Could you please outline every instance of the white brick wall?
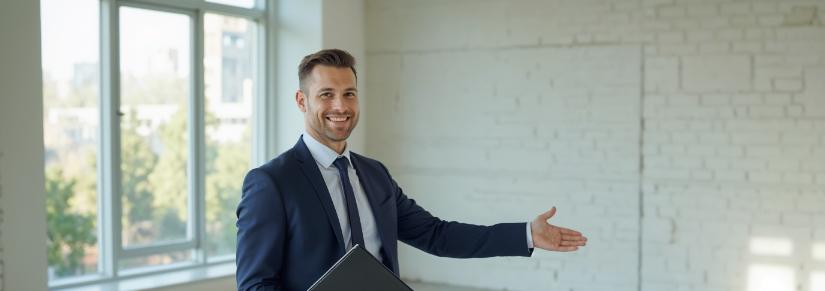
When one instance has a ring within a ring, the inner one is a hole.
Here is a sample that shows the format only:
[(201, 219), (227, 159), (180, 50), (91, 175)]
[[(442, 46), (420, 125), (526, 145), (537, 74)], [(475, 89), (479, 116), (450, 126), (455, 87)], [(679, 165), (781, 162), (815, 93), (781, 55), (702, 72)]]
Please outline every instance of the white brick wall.
[[(412, 279), (518, 290), (747, 290), (750, 268), (759, 263), (791, 269), (795, 279), (789, 290), (813, 290), (813, 279), (825, 271), (825, 262), (812, 258), (812, 245), (825, 243), (825, 57), (825, 0), (717, 0), (381, 1), (367, 1), (367, 65), (370, 71), (367, 133), (368, 153), (385, 162), (408, 194), (442, 217), (478, 223), (526, 220), (552, 204), (560, 207), (557, 223), (583, 229), (592, 240), (585, 250), (572, 254), (537, 252), (533, 259), (504, 258), (466, 261), (434, 258), (406, 248), (401, 251), (402, 273)], [(749, 245), (755, 236), (790, 240), (795, 250), (789, 257), (766, 257), (750, 253)]]
[[(3, 187), (2, 182), (3, 174), (4, 173), (0, 172), (0, 291), (4, 291), (4, 270), (3, 272), (4, 265), (3, 246), (2, 241), (3, 243), (3, 231), (2, 233), (4, 220), (3, 217)], [(2, 165), (4, 152), (0, 152), (0, 165)]]
[[(679, 85), (668, 87), (645, 83), (644, 198), (644, 225), (668, 222), (674, 223), (673, 240), (666, 242), (643, 229), (642, 290), (748, 290), (749, 266), (766, 263), (792, 269), (797, 280), (787, 290), (813, 290), (807, 277), (824, 269), (808, 253), (817, 221), (825, 202), (811, 197), (824, 197), (825, 192), (817, 179), (822, 173), (825, 156), (817, 152), (823, 145), (825, 122), (818, 110), (817, 102), (824, 100), (825, 88), (817, 87), (825, 78), (820, 72), (825, 65), (825, 29), (819, 20), (812, 24), (793, 24), (795, 12), (805, 6), (824, 11), (825, 1), (693, 1), (669, 1), (656, 7), (659, 15), (646, 14), (646, 21), (660, 23), (655, 33), (685, 34), (689, 36), (677, 43), (684, 50), (674, 51), (670, 43), (654, 42), (646, 44), (645, 58), (677, 58), (681, 68)], [(748, 242), (758, 236), (790, 239), (798, 251), (788, 258), (773, 258), (754, 255), (749, 251)], [(698, 4), (714, 12), (707, 15), (683, 16), (661, 15), (665, 10), (689, 10)], [(658, 255), (659, 250), (689, 254), (681, 262), (670, 255)], [(702, 149), (682, 155), (666, 149), (694, 147)], [(661, 127), (671, 121), (685, 123), (683, 128)], [(700, 103), (678, 103), (673, 99), (698, 98)], [(684, 176), (662, 176), (663, 172), (678, 171)], [(700, 136), (694, 140), (680, 138), (686, 135)], [(698, 122), (704, 126), (690, 127)], [(685, 158), (696, 162), (684, 163)]]
[[(537, 252), (534, 260), (508, 258), (477, 261), (446, 260), (403, 250), (402, 267), (405, 277), (453, 283), (462, 282), (487, 287), (533, 289), (550, 287), (567, 289), (585, 286), (598, 286), (607, 289), (623, 286), (630, 288), (636, 285), (634, 270), (621, 267), (627, 263), (636, 266), (638, 244), (639, 118), (641, 78), (639, 46), (611, 46), (580, 49), (554, 48), (527, 48), (502, 51), (432, 52), (417, 54), (373, 54), (367, 60), (371, 72), (381, 72), (371, 75), (367, 85), (368, 95), (384, 97), (368, 103), (368, 109), (380, 123), (367, 123), (369, 136), (373, 136), (368, 150), (387, 164), (406, 191), (430, 210), (446, 219), (488, 224), (503, 221), (526, 221), (553, 205), (560, 207), (559, 223), (574, 224), (597, 242), (583, 252), (569, 256)], [(499, 276), (485, 276), (492, 269), (506, 272)], [(513, 74), (533, 81), (511, 82)], [(513, 280), (526, 275), (534, 275), (535, 280)], [(585, 82), (587, 78), (600, 79), (604, 82)], [(600, 264), (605, 259), (618, 264)]]

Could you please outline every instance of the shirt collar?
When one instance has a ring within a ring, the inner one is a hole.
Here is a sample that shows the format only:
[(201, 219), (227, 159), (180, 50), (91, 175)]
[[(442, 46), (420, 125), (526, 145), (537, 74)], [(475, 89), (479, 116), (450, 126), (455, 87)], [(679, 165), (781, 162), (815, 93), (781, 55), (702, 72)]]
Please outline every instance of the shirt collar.
[(305, 132), (302, 135), (302, 139), (310, 152), (315, 161), (325, 168), (329, 168), (337, 158), (342, 156), (347, 158), (348, 161), (351, 161), (350, 156), (350, 150), (346, 147), (341, 155), (337, 154), (334, 150), (316, 140), (312, 136)]

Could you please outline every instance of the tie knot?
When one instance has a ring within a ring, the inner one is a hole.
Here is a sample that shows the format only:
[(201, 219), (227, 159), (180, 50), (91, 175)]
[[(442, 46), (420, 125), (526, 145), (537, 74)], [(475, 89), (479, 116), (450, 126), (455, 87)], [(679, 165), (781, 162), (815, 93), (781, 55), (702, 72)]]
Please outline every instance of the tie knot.
[(336, 159), (333, 164), (338, 170), (346, 173), (347, 167), (349, 162), (347, 158), (343, 156)]

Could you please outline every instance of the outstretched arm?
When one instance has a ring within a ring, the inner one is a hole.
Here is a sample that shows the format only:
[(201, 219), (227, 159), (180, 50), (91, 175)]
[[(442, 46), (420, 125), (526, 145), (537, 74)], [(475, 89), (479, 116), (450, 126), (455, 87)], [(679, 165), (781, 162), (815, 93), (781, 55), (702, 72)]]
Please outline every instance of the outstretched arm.
[(489, 226), (477, 225), (442, 220), (432, 215), (417, 204), (414, 200), (407, 197), (393, 181), (393, 185), (396, 190), (396, 203), (398, 236), (399, 240), (419, 249), (434, 255), (445, 257), (464, 258), (476, 258), (500, 256), (530, 256), (532, 252), (525, 240), (526, 223), (501, 223)]

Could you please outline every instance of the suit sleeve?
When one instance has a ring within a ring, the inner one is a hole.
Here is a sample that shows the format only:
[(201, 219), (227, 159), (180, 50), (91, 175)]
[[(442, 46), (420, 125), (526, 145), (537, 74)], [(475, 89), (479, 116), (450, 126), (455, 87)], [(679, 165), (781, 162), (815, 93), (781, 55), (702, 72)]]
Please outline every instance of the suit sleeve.
[(242, 190), (242, 197), (236, 212), (238, 218), (237, 225), (236, 277), (238, 290), (282, 290), (280, 277), (284, 253), (286, 226), (286, 218), (282, 200), (271, 178), (265, 173), (257, 169), (252, 169), (244, 179)]
[(390, 176), (385, 167), (384, 169), (391, 182), (395, 193), (398, 222), (398, 238), (403, 242), (426, 252), (437, 256), (459, 258), (479, 258), (499, 256), (529, 256), (533, 253), (525, 241), (525, 223), (502, 223), (489, 226), (476, 225), (442, 220), (432, 215), (416, 203), (414, 199), (408, 198), (397, 184)]

